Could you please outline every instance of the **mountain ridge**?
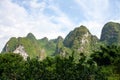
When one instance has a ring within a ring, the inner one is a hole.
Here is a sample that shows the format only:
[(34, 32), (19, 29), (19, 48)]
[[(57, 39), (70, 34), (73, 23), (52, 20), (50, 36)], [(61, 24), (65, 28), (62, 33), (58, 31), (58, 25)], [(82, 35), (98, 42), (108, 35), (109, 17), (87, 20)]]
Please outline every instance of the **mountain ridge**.
[(65, 57), (72, 54), (73, 50), (76, 54), (74, 55), (77, 56), (81, 53), (83, 53), (87, 56), (89, 56), (92, 52), (94, 50), (99, 49), (100, 45), (103, 44), (107, 45), (118, 44), (120, 43), (120, 25), (119, 23), (111, 22), (107, 22), (103, 27), (101, 34), (101, 38), (99, 39), (98, 40), (97, 36), (91, 34), (89, 30), (88, 30), (86, 26), (80, 25), (82, 26), (78, 27), (71, 31), (69, 33), (64, 39), (60, 36), (59, 35), (56, 39), (52, 39), (50, 40), (46, 37), (45, 37), (41, 39), (36, 39), (36, 38), (33, 33), (28, 33), (26, 37), (17, 37), (19, 38), (14, 37), (10, 38), (10, 39), (6, 44), (2, 51), (3, 53), (6, 52), (14, 52), (21, 44), (23, 48), (24, 47), (25, 52), (29, 55), (28, 56), (32, 58), (37, 57), (42, 58), (41, 60), (48, 56), (50, 56), (61, 55)]

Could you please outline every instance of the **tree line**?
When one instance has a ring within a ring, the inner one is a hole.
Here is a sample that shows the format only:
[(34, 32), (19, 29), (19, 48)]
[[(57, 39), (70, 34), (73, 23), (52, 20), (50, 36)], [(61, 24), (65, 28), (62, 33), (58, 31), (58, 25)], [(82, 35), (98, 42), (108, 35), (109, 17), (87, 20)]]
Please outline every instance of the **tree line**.
[(27, 60), (24, 60), (23, 57), (18, 54), (8, 53), (4, 54), (0, 54), (0, 80), (120, 80), (120, 47), (118, 46), (113, 45), (111, 46), (101, 46), (99, 51), (94, 51), (92, 55), (89, 58), (82, 53), (80, 55), (79, 61), (76, 62), (74, 57), (73, 54), (75, 54), (74, 51), (72, 55), (67, 58), (63, 57), (57, 56), (53, 58), (52, 57), (48, 57), (45, 59), (41, 61), (37, 58), (30, 59), (28, 56)]

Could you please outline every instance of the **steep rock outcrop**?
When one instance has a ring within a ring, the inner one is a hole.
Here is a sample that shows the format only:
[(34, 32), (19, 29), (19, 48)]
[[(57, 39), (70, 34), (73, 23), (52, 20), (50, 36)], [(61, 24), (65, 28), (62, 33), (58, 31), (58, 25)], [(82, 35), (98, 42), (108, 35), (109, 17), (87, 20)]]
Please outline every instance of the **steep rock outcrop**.
[(120, 24), (118, 23), (113, 22), (109, 22), (105, 24), (102, 30), (100, 41), (101, 41), (109, 45), (114, 44), (118, 44), (116, 45), (120, 44)]
[(93, 47), (94, 49), (95, 45), (98, 41), (97, 37), (93, 36), (85, 26), (81, 26), (77, 28), (76, 28), (67, 35), (64, 41), (65, 48), (66, 47), (73, 49), (78, 52), (81, 53), (89, 53), (92, 49)]
[(24, 46), (20, 45), (13, 51), (13, 53), (20, 54), (22, 56), (24, 56), (22, 57), (26, 60), (28, 56), (28, 52), (27, 54), (24, 48)]

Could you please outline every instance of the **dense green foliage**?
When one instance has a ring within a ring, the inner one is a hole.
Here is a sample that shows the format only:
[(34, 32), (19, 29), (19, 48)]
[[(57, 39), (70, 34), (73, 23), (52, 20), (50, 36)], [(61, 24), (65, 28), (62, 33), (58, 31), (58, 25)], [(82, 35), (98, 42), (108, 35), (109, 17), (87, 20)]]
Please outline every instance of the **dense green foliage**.
[(110, 46), (101, 46), (99, 51), (97, 51), (93, 54), (91, 56), (92, 60), (96, 62), (98, 66), (100, 66), (101, 67), (103, 72), (108, 76), (108, 80), (120, 80), (120, 46), (112, 45)]
[(0, 54), (0, 79), (3, 80), (13, 80), (21, 78), (23, 74), (23, 70), (25, 69), (22, 68), (24, 65), (23, 57), (17, 54), (9, 53), (5, 54)]
[(69, 58), (57, 56), (53, 58), (48, 57), (42, 61), (39, 61), (38, 58), (32, 58), (34, 59), (27, 58), (27, 59), (25, 62), (22, 57), (17, 54), (10, 53), (4, 54), (0, 54), (0, 75), (0, 79), (3, 80), (119, 80), (120, 78), (120, 68), (119, 70), (120, 64), (120, 47), (116, 46), (106, 46), (100, 48), (100, 50), (93, 53), (90, 58), (88, 58), (83, 54), (85, 53), (81, 53), (79, 57), (79, 61), (77, 62), (76, 62), (74, 57), (72, 56), (76, 53), (73, 52), (71, 56), (67, 57)]

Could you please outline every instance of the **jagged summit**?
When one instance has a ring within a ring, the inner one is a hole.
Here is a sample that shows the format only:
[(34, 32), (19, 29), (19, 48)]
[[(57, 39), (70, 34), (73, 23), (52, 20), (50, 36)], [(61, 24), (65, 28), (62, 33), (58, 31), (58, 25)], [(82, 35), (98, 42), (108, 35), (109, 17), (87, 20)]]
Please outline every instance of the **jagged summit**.
[(27, 34), (26, 38), (32, 39), (36, 39), (36, 38), (31, 32)]
[(81, 27), (75, 28), (75, 30), (80, 30), (82, 33), (82, 31), (85, 32), (89, 32), (90, 33), (87, 27), (83, 25), (79, 26)]
[(59, 40), (63, 40), (62, 36), (58, 36), (57, 40), (58, 39)]
[(56, 40), (55, 38), (55, 42), (58, 43), (59, 41), (63, 41), (64, 39), (63, 40), (62, 36), (58, 36)]
[(39, 40), (47, 42), (49, 41), (47, 37), (45, 37)]
[(105, 24), (102, 30), (100, 41), (102, 41), (106, 43), (107, 44), (120, 44), (120, 24), (118, 23), (113, 22), (109, 22)]

